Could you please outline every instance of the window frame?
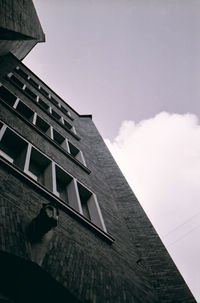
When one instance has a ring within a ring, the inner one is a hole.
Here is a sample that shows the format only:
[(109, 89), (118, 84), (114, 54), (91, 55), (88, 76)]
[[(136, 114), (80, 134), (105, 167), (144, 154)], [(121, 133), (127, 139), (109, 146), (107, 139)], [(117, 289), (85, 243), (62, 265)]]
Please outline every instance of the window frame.
[[(57, 163), (50, 158), (24, 138), (14, 130), (3, 122), (1, 122), (0, 135), (0, 139), (2, 139), (4, 135), (6, 129), (8, 129), (23, 141), (27, 144), (26, 154), (25, 159), (25, 163), (23, 168), (19, 168), (19, 166), (13, 166), (13, 162), (8, 161), (7, 157), (1, 156), (0, 158), (5, 164), (10, 166), (14, 170), (21, 176), (26, 179), (30, 177), (31, 184), (35, 184), (38, 189), (42, 189), (42, 191), (53, 197), (63, 207), (72, 214), (76, 215), (76, 218), (80, 218), (82, 223), (87, 223), (87, 225), (93, 229), (97, 230), (101, 235), (105, 236), (108, 241), (113, 242), (113, 238), (107, 234), (107, 231), (97, 199), (95, 194), (86, 186), (79, 181)], [(51, 185), (47, 184), (46, 185), (38, 181), (34, 175), (29, 169), (30, 162), (32, 149), (36, 150), (40, 154), (47, 159), (49, 168), (51, 173), (50, 181)], [(74, 199), (69, 205), (65, 205), (67, 204), (55, 194), (56, 187), (55, 186), (55, 176), (56, 178), (55, 169), (55, 164), (66, 173), (71, 178), (71, 182), (68, 184), (72, 184), (72, 188), (71, 195)], [(81, 203), (80, 195), (78, 187), (78, 183), (91, 193), (91, 197), (94, 200), (90, 202), (93, 203), (92, 207), (96, 206), (95, 207), (97, 212), (96, 214), (99, 218), (101, 224), (94, 219), (88, 220), (83, 214)]]

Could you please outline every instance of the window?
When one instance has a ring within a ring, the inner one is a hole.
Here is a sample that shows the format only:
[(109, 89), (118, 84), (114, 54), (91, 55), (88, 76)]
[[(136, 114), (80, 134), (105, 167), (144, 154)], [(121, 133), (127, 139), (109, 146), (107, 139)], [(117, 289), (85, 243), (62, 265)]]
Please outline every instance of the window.
[(80, 199), (82, 210), (83, 215), (93, 222), (96, 225), (102, 229), (106, 232), (106, 228), (104, 222), (99, 205), (95, 194), (91, 192), (81, 184), (78, 182), (77, 181), (77, 185)]
[(17, 69), (16, 67), (16, 72), (22, 77), (26, 80), (28, 79), (28, 75), (21, 69), (18, 67)]
[(103, 219), (96, 196), (96, 195), (70, 175), (68, 172), (63, 169), (24, 139), (4, 124), (5, 123), (0, 122), (0, 155), (6, 159), (6, 160), (15, 165), (36, 181), (40, 183), (67, 204), (100, 228), (106, 232), (106, 228)]
[(56, 189), (54, 189), (54, 193), (59, 197), (66, 203), (68, 204), (73, 208), (82, 214), (82, 210), (79, 196), (78, 194), (77, 183), (73, 177), (71, 176), (59, 166), (55, 165), (55, 171)]
[(16, 109), (22, 116), (31, 121), (32, 121), (32, 120), (34, 113), (32, 110), (21, 101), (19, 101), (16, 107)]
[(49, 109), (49, 105), (41, 99), (39, 97), (38, 103), (46, 110), (48, 110)]
[(52, 109), (52, 113), (51, 111), (53, 117), (57, 119), (57, 120), (61, 120), (61, 116), (56, 112), (53, 110)]
[(52, 190), (52, 167), (51, 160), (48, 158), (46, 156), (30, 145), (29, 146), (29, 153), (27, 159), (26, 167), (25, 172), (38, 182), (45, 186), (49, 189)]
[(30, 89), (26, 87), (25, 90), (25, 91), (29, 97), (30, 97), (36, 101), (37, 97), (35, 93), (33, 93)]
[(24, 168), (26, 154), (28, 143), (25, 141), (10, 129), (5, 127), (4, 130), (2, 126), (1, 132), (4, 131), (3, 135), (2, 133), (2, 138), (0, 144), (0, 155), (7, 159), (10, 162), (14, 164), (23, 170)]
[(74, 145), (69, 142), (68, 141), (70, 153), (75, 157), (78, 155), (79, 151)]
[(36, 119), (35, 124), (41, 131), (49, 135), (50, 135), (50, 126), (47, 122), (37, 115)]
[(85, 160), (81, 151), (77, 148), (71, 143), (68, 141), (69, 150), (72, 156), (74, 157), (86, 166)]
[(47, 97), (49, 97), (49, 93), (41, 87), (40, 86), (40, 91)]
[(83, 186), (79, 183), (78, 184), (78, 188), (81, 204), (82, 209), (83, 213), (84, 216), (87, 217), (90, 221), (91, 219), (90, 214), (88, 206), (88, 201), (90, 198), (92, 194), (90, 191), (89, 191)]
[(10, 78), (11, 78), (12, 82), (18, 86), (18, 87), (22, 89), (24, 85), (25, 84), (21, 82), (17, 77), (12, 74)]
[(58, 144), (65, 149), (67, 149), (67, 145), (66, 140), (63, 136), (54, 129), (53, 130), (53, 140)]
[(12, 106), (13, 106), (16, 100), (17, 99), (15, 95), (14, 95), (8, 90), (3, 86), (0, 86), (0, 98), (7, 103)]
[(39, 87), (38, 83), (37, 83), (31, 78), (30, 77), (29, 82), (33, 87), (34, 87), (38, 89)]
[(64, 125), (66, 128), (71, 130), (72, 129), (72, 125), (70, 124), (65, 120), (64, 121)]
[(51, 95), (51, 101), (54, 105), (58, 105), (58, 101), (56, 101)]
[(67, 115), (69, 115), (69, 113), (67, 109), (65, 109), (65, 107), (61, 105), (61, 110)]
[(72, 177), (68, 174), (62, 169), (56, 165), (55, 167), (56, 171), (56, 195), (59, 197), (68, 204), (70, 203), (69, 198), (70, 194), (69, 193), (69, 188), (71, 187), (68, 188), (69, 185), (72, 181)]

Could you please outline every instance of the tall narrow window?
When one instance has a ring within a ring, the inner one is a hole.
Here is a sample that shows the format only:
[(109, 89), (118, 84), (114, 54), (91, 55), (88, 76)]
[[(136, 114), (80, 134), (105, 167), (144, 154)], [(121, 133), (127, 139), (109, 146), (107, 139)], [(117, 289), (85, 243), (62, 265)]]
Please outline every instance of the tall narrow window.
[(19, 101), (16, 107), (16, 110), (23, 116), (27, 119), (32, 122), (33, 117), (34, 113), (32, 110), (21, 101)]
[(6, 127), (0, 143), (0, 155), (7, 159), (10, 162), (14, 164), (23, 170), (24, 168), (25, 161), (27, 148), (28, 145), (26, 141), (25, 141), (14, 132), (10, 129)]
[(35, 124), (42, 132), (47, 134), (50, 135), (50, 126), (47, 122), (37, 115)]
[(17, 99), (15, 95), (14, 95), (7, 89), (3, 86), (0, 86), (0, 98), (11, 106), (13, 106), (16, 100)]
[(27, 173), (34, 179), (51, 190), (52, 190), (52, 167), (51, 160), (48, 158), (43, 154), (33, 147), (32, 147), (30, 152), (29, 155), (29, 159), (27, 159), (26, 171), (25, 172)]
[(40, 98), (39, 98), (38, 102), (44, 109), (48, 111), (49, 109), (49, 105)]
[(64, 126), (68, 129), (72, 130), (72, 125), (65, 120), (64, 121)]
[(53, 162), (53, 175), (55, 175), (55, 177), (53, 177), (53, 190), (54, 194), (61, 198), (64, 202), (82, 214), (82, 209), (80, 200), (78, 192), (77, 183), (73, 177), (60, 167), (56, 165)]
[(68, 174), (62, 169), (56, 165), (56, 187), (57, 195), (64, 201), (68, 204), (70, 203), (69, 199), (68, 188), (69, 185), (72, 180), (72, 177)]
[(88, 201), (90, 198), (92, 194), (90, 191), (89, 191), (83, 186), (79, 183), (78, 184), (78, 189), (81, 203), (83, 214), (86, 217), (90, 220), (91, 220), (90, 214), (88, 206)]
[(35, 93), (33, 93), (30, 89), (26, 87), (25, 90), (25, 91), (29, 97), (30, 97), (36, 101), (37, 97)]
[(72, 144), (73, 143), (68, 142), (69, 150), (73, 157), (74, 157), (86, 166), (85, 160), (81, 151)]
[(51, 102), (56, 105), (58, 105), (58, 101), (56, 100), (51, 96)]
[(79, 151), (79, 149), (77, 149), (74, 145), (69, 142), (68, 141), (69, 147), (70, 152), (74, 158), (75, 157), (78, 155)]
[(41, 87), (40, 86), (40, 91), (47, 97), (49, 97), (49, 94), (46, 90)]
[(16, 72), (22, 77), (26, 80), (27, 80), (28, 76), (23, 70), (18, 67), (17, 69), (16, 67)]
[(38, 89), (39, 87), (38, 83), (37, 83), (31, 78), (30, 77), (29, 82), (33, 87), (34, 87)]
[(66, 150), (67, 150), (67, 146), (66, 139), (59, 133), (54, 129), (53, 130), (53, 140), (62, 147)]
[(80, 198), (83, 215), (93, 222), (96, 225), (105, 231), (106, 231), (106, 228), (104, 222), (99, 205), (95, 194), (91, 192), (81, 184), (78, 182), (77, 181), (79, 196)]
[(61, 105), (61, 110), (67, 115), (69, 115), (69, 113), (67, 109), (65, 109), (65, 107)]
[(52, 110), (51, 113), (53, 117), (60, 121), (61, 119), (61, 117), (56, 111)]
[(12, 76), (10, 78), (12, 81), (14, 83), (20, 88), (22, 89), (24, 85), (25, 84), (21, 82), (17, 77), (12, 74)]

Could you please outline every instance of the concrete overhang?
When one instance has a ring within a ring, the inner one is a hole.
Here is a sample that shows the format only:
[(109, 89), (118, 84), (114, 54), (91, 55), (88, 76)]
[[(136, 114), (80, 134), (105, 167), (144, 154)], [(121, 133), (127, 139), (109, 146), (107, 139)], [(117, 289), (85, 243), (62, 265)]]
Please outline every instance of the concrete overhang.
[(10, 52), (16, 56), (20, 60), (24, 59), (24, 58), (38, 42), (45, 42), (45, 36), (43, 31), (38, 17), (34, 6), (32, 0), (28, 0), (24, 1), (20, 0), (0, 0), (0, 55), (4, 55)]

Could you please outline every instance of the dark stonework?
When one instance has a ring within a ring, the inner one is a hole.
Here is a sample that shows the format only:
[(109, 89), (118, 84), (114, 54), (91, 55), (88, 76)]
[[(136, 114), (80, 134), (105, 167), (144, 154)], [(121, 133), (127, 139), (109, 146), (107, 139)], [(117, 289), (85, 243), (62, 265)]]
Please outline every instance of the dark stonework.
[[(108, 233), (116, 240), (111, 245), (96, 233), (95, 229), (89, 228), (86, 223), (82, 224), (77, 215), (71, 215), (66, 208), (55, 199), (54, 203), (59, 210), (59, 222), (57, 227), (52, 230), (39, 228), (37, 232), (43, 230), (44, 237), (39, 236), (40, 240), (30, 242), (24, 227), (35, 221), (43, 204), (49, 203), (54, 198), (31, 182), (23, 178), (17, 171), (13, 171), (12, 164), (1, 166), (0, 205), (1, 220), (0, 229), (0, 250), (36, 263), (60, 284), (82, 302), (116, 302), (120, 303), (133, 302), (166, 302), (171, 303), (196, 302), (154, 229), (116, 164), (93, 123), (91, 117), (85, 116), (81, 117), (69, 107), (77, 133), (82, 140), (78, 141), (55, 122), (46, 111), (41, 108), (5, 77), (7, 73), (14, 71), (15, 67), (19, 65), (48, 91), (52, 92), (46, 86), (21, 63), (10, 55), (1, 59), (1, 82), (33, 110), (83, 152), (90, 174), (68, 158), (54, 145), (38, 132), (9, 106), (1, 101), (1, 108), (0, 119), (24, 138), (63, 168), (89, 189), (96, 194)], [(59, 110), (35, 88), (28, 86), (57, 111)], [(18, 76), (19, 79), (28, 85), (27, 81)]]
[[(6, 90), (0, 90), (0, 139), (0, 148), (3, 152), (0, 159), (0, 300), (8, 299), (12, 302), (60, 302), (115, 303), (192, 303), (196, 302), (141, 206), (112, 157), (94, 124), (91, 115), (80, 115), (65, 102), (12, 54), (0, 55), (0, 82)], [(49, 107), (67, 122), (65, 126), (53, 117)], [(67, 139), (74, 148), (70, 151), (63, 147), (63, 138)], [(77, 149), (82, 152), (87, 166), (77, 156)], [(13, 35), (10, 31), (0, 31), (3, 35), (9, 37)], [(66, 125), (75, 127), (77, 135), (73, 134)], [(34, 19), (35, 12), (29, 22), (31, 32)], [(20, 30), (17, 35), (28, 35), (27, 31)], [(38, 125), (34, 124), (36, 120), (39, 115), (40, 119)], [(42, 102), (38, 103), (34, 96), (38, 96)], [(19, 154), (19, 141), (23, 148)], [(56, 131), (55, 138), (52, 134), (52, 129)], [(15, 1), (7, 1), (9, 6)], [(7, 5), (4, 0), (0, 5)], [(25, 85), (29, 91), (22, 89)], [(26, 13), (30, 11), (26, 5)], [(0, 22), (8, 21), (8, 14), (5, 20)], [(11, 30), (8, 24), (6, 30)], [(102, 215), (101, 219), (98, 204)], [(9, 78), (12, 74), (16, 77)], [(103, 218), (106, 228), (102, 223)], [(42, 87), (43, 91), (38, 86)]]
[(12, 52), (18, 59), (23, 59), (38, 42), (45, 42), (45, 37), (43, 32), (38, 18), (35, 9), (31, 0), (21, 1), (23, 0), (0, 0), (0, 55), (4, 55)]

